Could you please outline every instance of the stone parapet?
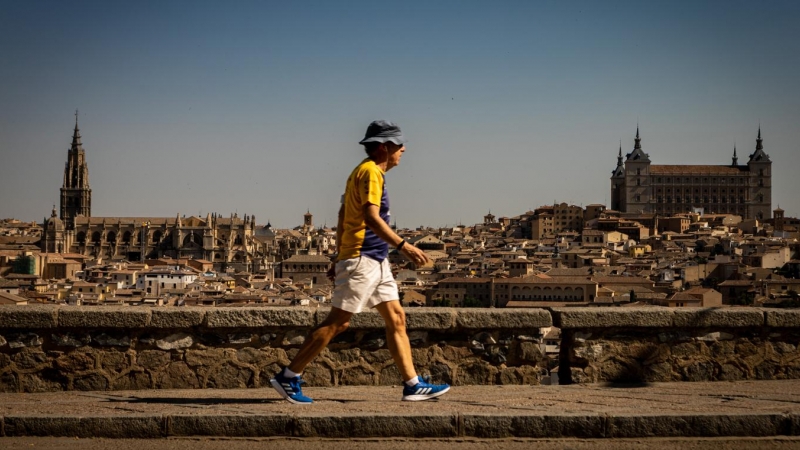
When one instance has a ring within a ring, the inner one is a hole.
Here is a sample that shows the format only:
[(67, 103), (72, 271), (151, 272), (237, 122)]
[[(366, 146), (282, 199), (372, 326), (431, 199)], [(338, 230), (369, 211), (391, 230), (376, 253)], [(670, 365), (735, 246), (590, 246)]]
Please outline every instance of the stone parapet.
[[(509, 384), (538, 384), (556, 365), (561, 383), (800, 379), (800, 311), (751, 308), (719, 308), (605, 307), (601, 308), (504, 309), (409, 308), (406, 312), (408, 333), (418, 371), (454, 385)], [(269, 378), (295, 355), (309, 332), (324, 320), (329, 310), (299, 307), (183, 308), (36, 306), (1, 306), (0, 311), (0, 392), (198, 388), (240, 388), (269, 386)], [(305, 372), (305, 380), (312, 386), (369, 385), (394, 385), (402, 382), (388, 350), (383, 321), (376, 311), (355, 314), (347, 331), (336, 338)], [(542, 329), (554, 325), (561, 328), (560, 354), (555, 358), (545, 356)]]
[(800, 379), (800, 311), (751, 308), (552, 308), (554, 323), (562, 329), (562, 344), (559, 362), (559, 375), (561, 383), (698, 381), (716, 381), (790, 379)]
[[(325, 319), (329, 310), (299, 307), (163, 308), (130, 307), (2, 306), (0, 310), (0, 392), (34, 392), (68, 390), (102, 390), (269, 387), (269, 378), (295, 356), (308, 333)], [(433, 308), (409, 308), (406, 312), (409, 337), (418, 371), (437, 380), (459, 385), (474, 384), (538, 384), (552, 364), (544, 355), (540, 343), (540, 328), (553, 325), (550, 314), (543, 310), (492, 310)], [(396, 385), (402, 383), (387, 346), (383, 320), (377, 312), (366, 312), (353, 316), (349, 330), (338, 336), (305, 372), (306, 382), (318, 386), (359, 385)]]

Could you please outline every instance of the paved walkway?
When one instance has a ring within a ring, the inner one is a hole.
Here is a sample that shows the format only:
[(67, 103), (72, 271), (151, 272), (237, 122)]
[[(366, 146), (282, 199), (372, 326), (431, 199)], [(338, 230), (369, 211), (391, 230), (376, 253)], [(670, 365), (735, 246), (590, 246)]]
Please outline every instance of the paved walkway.
[(169, 390), (0, 394), (0, 436), (63, 436), (129, 438), (149, 438), (171, 436), (200, 436), (259, 437), (280, 436), (338, 438), (375, 437), (580, 438), (687, 437), (800, 435), (800, 380), (700, 383), (657, 383), (639, 386), (581, 385), (563, 386), (477, 386), (455, 387), (438, 400), (423, 402), (400, 402), (400, 387), (366, 387), (306, 388), (305, 392), (317, 401), (312, 405), (292, 405), (282, 400), (270, 389), (214, 390)]

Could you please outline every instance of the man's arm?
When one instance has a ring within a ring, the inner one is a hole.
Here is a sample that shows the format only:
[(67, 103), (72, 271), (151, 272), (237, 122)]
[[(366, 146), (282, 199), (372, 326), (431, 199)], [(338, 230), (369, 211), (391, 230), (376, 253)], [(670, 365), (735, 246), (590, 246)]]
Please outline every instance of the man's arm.
[[(403, 241), (389, 226), (380, 216), (380, 210), (379, 206), (367, 202), (364, 206), (365, 223), (376, 235), (385, 241), (391, 246), (396, 247)], [(419, 266), (426, 264), (429, 260), (428, 256), (421, 250), (409, 243), (405, 243), (400, 251), (410, 260)]]

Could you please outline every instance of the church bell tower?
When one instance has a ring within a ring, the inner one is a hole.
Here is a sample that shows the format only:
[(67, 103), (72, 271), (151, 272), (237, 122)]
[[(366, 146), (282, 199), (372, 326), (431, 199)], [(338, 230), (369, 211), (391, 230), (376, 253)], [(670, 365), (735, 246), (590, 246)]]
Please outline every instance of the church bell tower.
[(68, 158), (65, 165), (64, 176), (60, 199), (60, 216), (67, 230), (74, 230), (74, 218), (79, 215), (91, 217), (91, 191), (89, 184), (88, 166), (86, 162), (85, 152), (82, 146), (81, 137), (78, 126), (78, 110), (75, 113), (76, 121), (71, 146), (68, 152)]

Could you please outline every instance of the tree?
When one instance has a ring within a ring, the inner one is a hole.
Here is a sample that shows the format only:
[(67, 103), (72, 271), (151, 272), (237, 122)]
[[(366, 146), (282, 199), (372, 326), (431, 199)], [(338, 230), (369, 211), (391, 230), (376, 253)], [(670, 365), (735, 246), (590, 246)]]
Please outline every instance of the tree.
[(467, 296), (464, 299), (463, 306), (468, 308), (477, 307), (482, 307), (483, 305), (480, 301), (474, 298)]

